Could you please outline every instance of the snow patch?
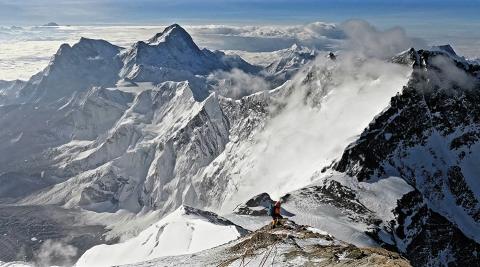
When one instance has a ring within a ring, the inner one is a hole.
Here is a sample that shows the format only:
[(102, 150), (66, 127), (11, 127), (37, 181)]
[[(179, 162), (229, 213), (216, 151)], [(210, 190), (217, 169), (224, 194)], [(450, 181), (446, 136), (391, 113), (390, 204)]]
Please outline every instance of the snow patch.
[(191, 213), (192, 208), (182, 206), (175, 211), (143, 231), (137, 236), (122, 243), (111, 245), (98, 245), (86, 251), (76, 263), (75, 267), (99, 267), (133, 263), (152, 259), (165, 256), (170, 256), (194, 253), (226, 243), (241, 236), (242, 234), (239, 227), (227, 221), (222, 223), (217, 222), (201, 213)]

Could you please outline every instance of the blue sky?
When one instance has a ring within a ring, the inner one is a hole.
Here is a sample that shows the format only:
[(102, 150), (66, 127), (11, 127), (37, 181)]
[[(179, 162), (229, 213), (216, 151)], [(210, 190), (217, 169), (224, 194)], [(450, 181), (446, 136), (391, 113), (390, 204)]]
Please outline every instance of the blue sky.
[(334, 22), (338, 23), (352, 18), (365, 19), (380, 29), (386, 29), (397, 25), (405, 28), (410, 35), (440, 42), (451, 42), (460, 38), (466, 43), (471, 41), (477, 44), (480, 39), (480, 0), (398, 0), (394, 1), (378, 0), (20, 0), (0, 0), (0, 25), (40, 25), (52, 21), (65, 25), (101, 25), (105, 24), (128, 25), (164, 25), (172, 23), (189, 24), (227, 24), (231, 25), (280, 24), (299, 24), (317, 21)]
[(351, 18), (362, 18), (387, 27), (400, 24), (409, 27), (420, 24), (433, 24), (437, 25), (479, 23), (480, 0), (437, 1), (427, 0), (418, 1), (410, 0), (385, 1), (371, 0), (221, 0), (82, 0), (0, 0), (0, 25), (23, 25), (42, 24), (52, 20), (64, 24), (148, 24), (178, 22), (183, 23), (226, 23), (233, 24), (301, 23), (320, 20), (334, 22), (338, 22)]

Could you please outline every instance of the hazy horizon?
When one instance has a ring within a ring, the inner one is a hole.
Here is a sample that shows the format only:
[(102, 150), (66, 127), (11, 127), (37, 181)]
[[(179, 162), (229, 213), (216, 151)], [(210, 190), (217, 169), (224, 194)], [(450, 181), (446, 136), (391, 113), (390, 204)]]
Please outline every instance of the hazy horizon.
[[(365, 20), (379, 30), (388, 30), (399, 26), (408, 36), (424, 40), (426, 44), (433, 45), (451, 44), (460, 55), (473, 59), (480, 57), (480, 19), (477, 13), (480, 9), (480, 1), (424, 1), (420, 3), (412, 0), (395, 1), (394, 3), (375, 0), (359, 1), (354, 0), (324, 1), (302, 0), (293, 2), (282, 0), (229, 0), (225, 1), (209, 0), (200, 2), (192, 0), (170, 1), (141, 0), (137, 1), (89, 0), (66, 0), (62, 1), (44, 0), (28, 0), (22, 1), (0, 0), (0, 32), (0, 79), (27, 79), (47, 65), (50, 58), (62, 43), (74, 44), (81, 37), (104, 39), (120, 46), (127, 46), (136, 41), (148, 39), (169, 24), (177, 23), (185, 27), (199, 45), (210, 49), (256, 51), (272, 51), (285, 48), (296, 42), (298, 38), (288, 33), (293, 26), (299, 35), (304, 29), (307, 34), (316, 34), (316, 38), (302, 44), (322, 50), (335, 50), (336, 41), (328, 36), (322, 40), (322, 33), (308, 27), (316, 22), (321, 22), (338, 25), (349, 19), (358, 19)], [(262, 28), (277, 29), (271, 31), (269, 36), (258, 31), (246, 32), (211, 32), (199, 29), (208, 27), (235, 28)], [(50, 22), (54, 22), (67, 27), (51, 28), (35, 28)]]

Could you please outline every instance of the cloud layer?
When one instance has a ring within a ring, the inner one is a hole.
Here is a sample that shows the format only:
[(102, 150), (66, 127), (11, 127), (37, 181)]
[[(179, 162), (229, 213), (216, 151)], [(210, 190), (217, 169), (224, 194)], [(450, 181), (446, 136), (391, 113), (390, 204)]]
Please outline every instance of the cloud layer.
[(193, 36), (198, 38), (201, 44), (214, 49), (239, 50), (255, 52), (262, 52), (278, 50), (289, 47), (295, 43), (301, 45), (312, 47), (322, 50), (328, 50), (337, 49), (339, 45), (345, 37), (343, 31), (335, 24), (320, 22), (316, 22), (304, 25), (284, 26), (245, 26), (241, 27), (237, 26), (213, 25), (188, 27), (191, 31)]
[[(47, 65), (50, 58), (62, 43), (74, 44), (82, 37), (105, 39), (117, 45), (125, 47), (130, 45), (139, 40), (147, 40), (156, 33), (161, 32), (165, 26), (64, 26), (60, 27), (0, 27), (0, 79), (27, 79)], [(272, 51), (289, 47), (295, 43), (325, 50), (333, 50), (338, 48), (344, 37), (343, 31), (333, 24), (318, 22), (305, 25), (289, 26), (228, 26), (222, 25), (184, 26), (199, 46), (211, 49), (226, 50), (259, 51)]]
[[(403, 29), (398, 27), (380, 31), (365, 21), (351, 20), (338, 25), (330, 23), (318, 22), (300, 25), (246, 26), (211, 25), (184, 25), (199, 46), (211, 49), (248, 51), (253, 52), (267, 52), (290, 47), (293, 43), (327, 51), (342, 49), (354, 49), (361, 50), (366, 55), (388, 56), (400, 50), (413, 46), (424, 46), (425, 42), (418, 39), (409, 37)], [(161, 32), (165, 26), (73, 26), (51, 27), (0, 27), (0, 79), (8, 80), (17, 79), (27, 79), (47, 65), (50, 58), (62, 43), (74, 44), (82, 37), (105, 39), (117, 45), (126, 47), (139, 40), (147, 40), (156, 33)], [(480, 57), (480, 48), (473, 42), (473, 47), (463, 44), (460, 51), (468, 51), (469, 55), (476, 55)]]
[(413, 47), (418, 48), (425, 48), (426, 44), (424, 40), (409, 37), (403, 28), (399, 27), (395, 27), (384, 31), (380, 31), (366, 21), (360, 20), (350, 20), (343, 23), (341, 26), (347, 38), (345, 45), (347, 50), (353, 50), (365, 56), (369, 57), (373, 56), (383, 58), (391, 57), (407, 48)]

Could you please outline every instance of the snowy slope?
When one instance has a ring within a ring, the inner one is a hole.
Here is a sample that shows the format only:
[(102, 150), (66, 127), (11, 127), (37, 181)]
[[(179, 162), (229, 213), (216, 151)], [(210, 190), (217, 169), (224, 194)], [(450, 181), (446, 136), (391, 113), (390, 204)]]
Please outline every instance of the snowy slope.
[[(298, 190), (288, 193), (280, 198), (282, 202), (282, 215), (299, 224), (308, 225), (323, 230), (342, 241), (362, 247), (379, 247), (377, 235), (388, 238), (382, 242), (394, 243), (390, 233), (390, 221), (395, 219), (394, 210), (397, 206), (397, 202), (406, 194), (414, 189), (399, 177), (391, 177), (370, 183), (360, 182), (354, 178), (334, 171), (330, 171), (319, 174), (314, 183)], [(247, 229), (256, 229), (267, 223), (271, 217), (267, 215), (267, 207), (273, 202), (268, 194), (264, 193), (250, 199), (246, 203), (241, 205), (231, 214), (226, 215), (230, 220)]]
[(209, 250), (182, 256), (163, 257), (126, 266), (140, 266), (144, 267), (159, 266), (265, 266), (384, 266), (410, 266), (409, 262), (397, 254), (380, 248), (359, 248), (337, 240), (323, 231), (315, 228), (296, 224), (290, 221), (286, 221), (283, 226), (272, 229), (268, 226), (263, 227), (239, 239)]
[(79, 91), (86, 90), (93, 86), (106, 86), (113, 85), (118, 79), (118, 73), (121, 67), (121, 62), (117, 56), (121, 48), (111, 44), (106, 41), (81, 38), (79, 42), (72, 46), (66, 44), (62, 45), (52, 59), (49, 65), (42, 71), (32, 77), (24, 88), (20, 92), (23, 100), (30, 102), (54, 102), (60, 99), (70, 97), (71, 94)]
[(0, 267), (31, 267), (32, 265), (25, 262), (4, 262), (0, 261)]
[(394, 219), (393, 211), (401, 197), (413, 189), (403, 180), (397, 177), (393, 177), (372, 183), (359, 182), (354, 178), (336, 172), (323, 174), (319, 181), (309, 186), (290, 193), (282, 197), (285, 203), (284, 208), (295, 215), (290, 219), (297, 223), (308, 225), (324, 230), (341, 240), (361, 247), (375, 247), (379, 244), (371, 237), (370, 232), (377, 230), (388, 229), (390, 220)]
[(116, 209), (140, 210), (142, 206), (161, 207), (164, 212), (171, 212), (186, 201), (193, 203), (189, 181), (190, 177), (220, 153), (228, 139), (228, 126), (220, 109), (217, 98), (213, 95), (201, 102), (195, 101), (188, 83), (173, 83), (169, 82), (142, 92), (136, 96), (124, 113), (108, 132), (94, 141), (87, 144), (70, 143), (51, 152), (48, 156), (58, 162), (53, 171), (55, 175), (71, 178), (27, 199), (27, 203), (46, 204), (59, 204), (71, 206), (81, 205), (86, 208), (95, 210)]
[(101, 245), (93, 247), (84, 253), (76, 263), (75, 267), (104, 267), (123, 264), (133, 263), (166, 256), (173, 256), (194, 253), (220, 245), (236, 239), (246, 234), (246, 230), (214, 214), (185, 206), (181, 206), (177, 210), (165, 217), (142, 232), (137, 236), (125, 242), (113, 245)]
[(24, 86), (25, 86), (25, 81), (19, 80), (10, 81), (6, 81), (0, 80), (0, 105), (4, 105), (8, 104), (16, 98), (19, 90)]
[[(387, 105), (390, 97), (401, 89), (402, 85), (407, 82), (410, 70), (404, 67), (380, 62), (359, 63), (357, 68), (348, 68), (346, 61), (334, 62), (323, 58), (316, 64), (302, 73), (293, 81), (272, 91), (252, 95), (237, 102), (243, 113), (237, 114), (234, 108), (226, 109), (225, 113), (232, 125), (232, 142), (228, 143), (223, 153), (199, 175), (195, 177), (196, 182), (210, 184), (215, 180), (214, 189), (208, 192), (208, 200), (219, 199), (213, 203), (222, 202), (221, 210), (228, 213), (237, 205), (246, 201), (254, 195), (266, 192), (275, 197), (279, 197), (288, 192), (310, 184), (315, 174), (337, 157), (356, 134), (360, 133), (370, 120)], [(382, 64), (383, 68), (372, 75), (371, 70), (374, 64)], [(360, 100), (375, 99), (375, 103)], [(227, 180), (227, 184), (221, 184), (220, 180)], [(239, 122), (241, 127), (236, 128)]]
[(308, 63), (316, 58), (318, 53), (314, 50), (294, 44), (289, 48), (273, 52), (278, 59), (277, 59), (264, 68), (266, 72), (274, 77), (274, 79), (277, 84), (281, 84), (286, 81), (290, 79), (303, 67)]

